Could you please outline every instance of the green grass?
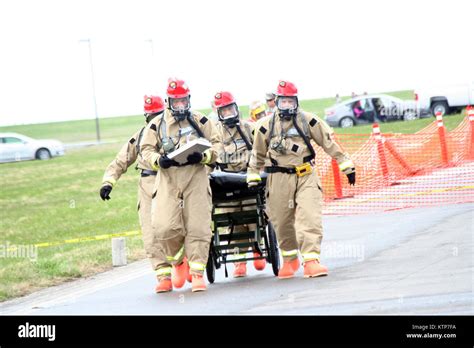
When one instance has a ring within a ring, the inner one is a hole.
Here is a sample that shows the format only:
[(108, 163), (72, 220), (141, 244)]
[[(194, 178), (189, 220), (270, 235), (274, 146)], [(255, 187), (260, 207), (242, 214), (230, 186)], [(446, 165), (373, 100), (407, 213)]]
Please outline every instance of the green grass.
[[(0, 245), (27, 245), (43, 242), (62, 241), (66, 239), (135, 230), (139, 229), (136, 207), (138, 174), (132, 167), (120, 180), (112, 192), (110, 201), (104, 202), (100, 200), (98, 193), (104, 169), (115, 156), (125, 140), (143, 124), (143, 116), (101, 119), (101, 125), (103, 139), (119, 139), (120, 142), (68, 151), (66, 156), (46, 161), (34, 161), (0, 164)], [(24, 258), (0, 258), (0, 301), (29, 293), (37, 289), (72, 279), (89, 275), (111, 268), (110, 240), (78, 243), (38, 249), (38, 261), (34, 262)], [(95, 120), (86, 120), (35, 125), (2, 127), (0, 132), (11, 131), (22, 133), (37, 138), (54, 138), (67, 142), (90, 141), (95, 139)], [(410, 133), (419, 130), (434, 120), (434, 118), (412, 121), (381, 124), (382, 131)], [(130, 261), (145, 257), (141, 237), (126, 238)], [(325, 108), (333, 104), (334, 98), (302, 101), (303, 108), (322, 115)], [(444, 118), (448, 129), (454, 128), (462, 118), (462, 114)], [(345, 129), (344, 133), (371, 133), (371, 125)], [(411, 98), (411, 91), (389, 93), (400, 97)], [(243, 115), (249, 111), (242, 106)], [(341, 129), (335, 129), (339, 134)]]
[[(0, 180), (2, 187), (0, 194), (0, 212), (1, 230), (0, 245), (28, 245), (43, 242), (60, 241), (71, 238), (139, 229), (136, 211), (136, 202), (138, 175), (132, 167), (123, 177), (111, 195), (112, 199), (106, 202), (101, 201), (98, 193), (104, 169), (113, 158), (122, 144), (117, 143), (68, 152), (66, 156), (48, 161), (32, 161), (4, 164), (0, 165)], [(110, 247), (110, 240), (96, 241), (38, 249), (38, 263), (31, 262), (27, 259), (15, 258), (0, 258), (0, 300), (20, 295), (39, 287), (52, 285), (60, 281), (87, 275), (110, 268), (111, 264)], [(128, 238), (127, 244), (131, 259), (144, 258), (143, 245), (140, 238)]]

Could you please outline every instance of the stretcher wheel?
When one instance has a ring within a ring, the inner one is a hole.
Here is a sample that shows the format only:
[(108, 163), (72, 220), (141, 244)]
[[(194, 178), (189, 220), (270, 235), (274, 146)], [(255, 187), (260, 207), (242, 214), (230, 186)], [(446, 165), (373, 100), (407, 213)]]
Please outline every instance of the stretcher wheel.
[(269, 251), (268, 249), (269, 260), (272, 265), (272, 269), (275, 276), (279, 275), (278, 274), (280, 262), (278, 245), (277, 244), (277, 240), (275, 231), (271, 223), (269, 221), (267, 227), (267, 232), (269, 244)]
[(215, 273), (214, 258), (213, 254), (211, 250), (212, 248), (212, 244), (210, 247), (208, 259), (206, 266), (206, 273), (209, 283), (214, 283), (215, 279)]

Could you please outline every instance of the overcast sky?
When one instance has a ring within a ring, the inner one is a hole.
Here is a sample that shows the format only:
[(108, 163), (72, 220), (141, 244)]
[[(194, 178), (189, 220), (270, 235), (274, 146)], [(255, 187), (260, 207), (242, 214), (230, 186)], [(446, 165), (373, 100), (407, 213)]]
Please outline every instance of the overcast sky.
[(225, 90), (232, 91), (240, 104), (263, 98), (266, 91), (274, 89), (279, 79), (287, 79), (296, 83), (303, 99), (344, 94), (409, 89), (428, 84), (449, 84), (474, 80), (474, 37), (473, 20), (474, 6), (472, 1), (344, 1), (270, 0), (90, 1), (17, 1), (0, 0), (0, 125), (94, 118), (93, 99), (88, 44), (78, 41), (91, 38), (98, 110), (100, 117), (142, 114), (143, 94), (154, 93), (164, 96), (168, 76), (175, 76), (185, 79), (191, 90), (193, 107), (207, 107), (215, 92)]

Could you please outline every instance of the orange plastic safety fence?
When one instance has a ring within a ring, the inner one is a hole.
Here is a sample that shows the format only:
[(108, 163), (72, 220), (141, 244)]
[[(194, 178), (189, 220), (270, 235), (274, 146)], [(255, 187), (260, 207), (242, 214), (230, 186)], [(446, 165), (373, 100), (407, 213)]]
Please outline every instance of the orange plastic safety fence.
[(400, 209), (411, 207), (433, 206), (456, 203), (474, 202), (474, 114), (469, 121), (469, 115), (453, 131), (447, 131), (440, 121), (435, 121), (415, 134), (378, 134), (376, 124), (372, 134), (336, 134), (335, 139), (351, 157), (356, 166), (357, 180), (355, 186), (349, 186), (345, 175), (339, 172), (334, 162), (320, 147), (316, 146), (316, 167), (323, 183), (324, 198), (323, 213), (336, 215), (367, 213)]

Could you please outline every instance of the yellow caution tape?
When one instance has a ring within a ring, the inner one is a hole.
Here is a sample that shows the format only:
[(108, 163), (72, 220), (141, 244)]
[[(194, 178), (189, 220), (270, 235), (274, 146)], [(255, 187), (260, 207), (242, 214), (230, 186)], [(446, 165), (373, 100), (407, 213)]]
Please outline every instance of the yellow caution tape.
[[(82, 237), (60, 241), (47, 242), (37, 243), (32, 246), (39, 248), (44, 248), (54, 246), (60, 246), (70, 244), (74, 244), (91, 241), (104, 240), (113, 238), (117, 237), (136, 236), (142, 233), (139, 231), (129, 231), (125, 232), (116, 233), (108, 234), (103, 234), (99, 235)], [(7, 251), (13, 251), (17, 249), (16, 247), (12, 247), (7, 249)]]

